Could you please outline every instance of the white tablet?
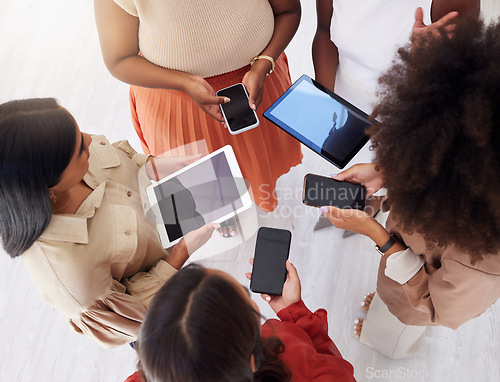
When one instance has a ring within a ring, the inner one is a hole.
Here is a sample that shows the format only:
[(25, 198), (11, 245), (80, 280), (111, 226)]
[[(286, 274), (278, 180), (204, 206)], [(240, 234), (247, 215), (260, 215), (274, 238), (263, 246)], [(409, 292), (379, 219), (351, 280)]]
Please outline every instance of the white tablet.
[(186, 234), (207, 224), (215, 222), (219, 223), (249, 208), (252, 202), (233, 151), (231, 146), (227, 145), (178, 171), (146, 187), (146, 193), (152, 209), (155, 215), (159, 234), (162, 244), (166, 248), (175, 244)]

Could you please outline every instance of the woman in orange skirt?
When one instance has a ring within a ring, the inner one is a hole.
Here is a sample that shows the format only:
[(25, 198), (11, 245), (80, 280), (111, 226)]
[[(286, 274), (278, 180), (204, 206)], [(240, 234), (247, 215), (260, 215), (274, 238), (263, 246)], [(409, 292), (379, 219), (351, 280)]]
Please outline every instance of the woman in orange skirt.
[[(120, 80), (131, 84), (130, 97), (134, 127), (141, 140), (145, 152), (157, 155), (192, 142), (204, 140), (210, 152), (228, 144), (232, 146), (238, 160), (244, 178), (250, 182), (255, 203), (264, 211), (273, 211), (277, 205), (275, 186), (277, 179), (302, 160), (300, 143), (263, 118), (262, 114), (291, 84), (287, 61), (283, 51), (295, 33), (300, 19), (300, 4), (298, 0), (235, 0), (223, 2), (215, 0), (178, 2), (161, 0), (100, 0), (95, 3), (96, 17), (104, 60), (111, 73)], [(219, 104), (229, 100), (215, 96), (215, 91), (240, 82), (245, 85), (249, 94), (249, 105), (257, 111), (260, 122), (259, 127), (233, 136), (223, 127)]]

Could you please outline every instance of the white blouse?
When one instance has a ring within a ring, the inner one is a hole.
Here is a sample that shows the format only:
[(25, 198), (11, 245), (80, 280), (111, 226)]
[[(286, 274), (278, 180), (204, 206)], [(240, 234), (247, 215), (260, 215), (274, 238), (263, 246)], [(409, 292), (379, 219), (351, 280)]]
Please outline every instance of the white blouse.
[(409, 43), (416, 9), (422, 6), (424, 13), (424, 24), (430, 24), (430, 12), (432, 0), (333, 0), (333, 13), (330, 32), (332, 41), (338, 47), (339, 61), (335, 85), (335, 92), (369, 114), (372, 110), (377, 100), (376, 92), (379, 77), (391, 66), (398, 48)]

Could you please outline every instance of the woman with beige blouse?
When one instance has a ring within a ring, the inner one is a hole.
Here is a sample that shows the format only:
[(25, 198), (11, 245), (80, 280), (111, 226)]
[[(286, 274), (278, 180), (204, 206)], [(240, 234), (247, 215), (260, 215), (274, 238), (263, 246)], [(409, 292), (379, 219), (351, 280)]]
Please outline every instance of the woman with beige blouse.
[[(167, 279), (182, 267), (188, 256), (208, 239), (216, 226), (208, 225), (190, 233), (171, 250), (170, 254), (161, 246), (154, 222), (147, 221), (141, 203), (138, 172), (141, 167), (155, 159), (147, 155), (136, 153), (125, 140), (111, 145), (103, 136), (91, 136), (81, 132), (74, 118), (53, 99), (30, 99), (3, 103), (0, 108), (0, 233), (5, 251), (12, 257), (21, 257), (43, 299), (66, 315), (68, 323), (76, 332), (85, 334), (104, 346), (111, 347), (135, 341), (150, 300)], [(170, 173), (186, 164), (180, 160), (170, 166)], [(157, 166), (165, 172), (168, 159), (161, 159)]]

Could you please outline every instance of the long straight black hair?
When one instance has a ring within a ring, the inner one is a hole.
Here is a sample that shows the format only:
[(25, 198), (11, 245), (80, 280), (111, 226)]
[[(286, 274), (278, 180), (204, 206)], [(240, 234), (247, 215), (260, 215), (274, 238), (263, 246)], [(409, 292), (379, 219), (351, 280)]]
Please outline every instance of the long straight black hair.
[(69, 163), (74, 152), (76, 137), (76, 128), (74, 118), (52, 98), (28, 99), (11, 101), (0, 105), (0, 233), (4, 250), (12, 257), (20, 256), (24, 252), (39, 238), (50, 222), (52, 211), (49, 194), (49, 189), (57, 184), (62, 173)]
[[(192, 263), (178, 272), (160, 289), (151, 302), (145, 317), (136, 346), (143, 372), (148, 382), (280, 382), (291, 381), (290, 372), (278, 355), (284, 350), (282, 342), (276, 337), (260, 339), (260, 315), (242, 295), (230, 281), (218, 274), (209, 273), (201, 266)], [(249, 362), (253, 354), (257, 371), (253, 372)]]

